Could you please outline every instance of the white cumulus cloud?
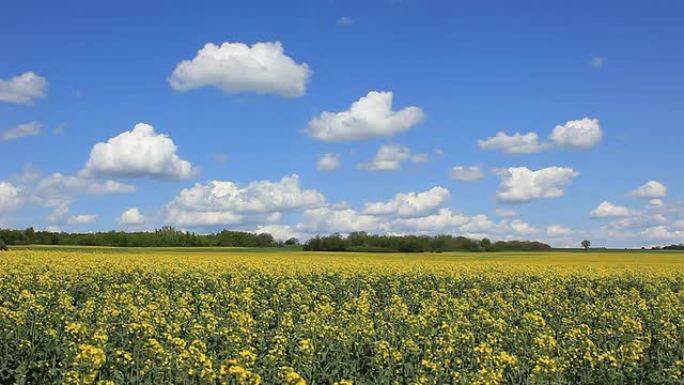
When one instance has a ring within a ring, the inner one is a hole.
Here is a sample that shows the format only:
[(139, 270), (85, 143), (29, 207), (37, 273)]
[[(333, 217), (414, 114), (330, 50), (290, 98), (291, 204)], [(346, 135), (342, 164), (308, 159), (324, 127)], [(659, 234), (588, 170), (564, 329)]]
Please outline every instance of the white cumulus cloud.
[(499, 201), (511, 203), (523, 203), (538, 199), (558, 198), (564, 195), (564, 190), (574, 177), (578, 176), (579, 172), (567, 167), (549, 167), (534, 171), (526, 167), (511, 167), (513, 168), (495, 170), (501, 179), (500, 185), (496, 195)]
[(340, 112), (323, 112), (317, 117), (311, 119), (305, 131), (314, 139), (324, 141), (343, 141), (360, 140), (387, 137), (409, 130), (424, 119), (424, 112), (418, 107), (412, 106), (396, 111), (392, 111), (393, 97), (393, 92), (384, 92), (372, 91), (352, 104), (349, 110)]
[(33, 121), (31, 122), (25, 123), (8, 129), (0, 130), (0, 141), (8, 141), (24, 137), (40, 135), (41, 131), (41, 124), (37, 122)]
[(473, 182), (478, 181), (484, 178), (484, 173), (482, 170), (481, 166), (476, 165), (474, 166), (456, 166), (452, 168), (451, 173), (451, 178), (459, 181), (466, 182)]
[(48, 83), (46, 79), (32, 72), (27, 72), (6, 80), (0, 78), (0, 102), (5, 102), (19, 104), (29, 104), (37, 99), (45, 97), (47, 91)]
[(513, 210), (514, 209), (502, 208), (496, 208), (495, 211), (496, 215), (500, 217), (513, 217), (518, 215), (517, 211)]
[(137, 123), (131, 131), (126, 131), (110, 139), (106, 142), (101, 142), (94, 145), (84, 169), (84, 175), (95, 176), (140, 177), (175, 179), (183, 179), (192, 177), (196, 172), (190, 162), (182, 159), (176, 154), (177, 148), (172, 139), (166, 135), (155, 132), (154, 126), (143, 123)]
[(392, 144), (387, 145), (382, 145), (378, 150), (374, 157), (370, 162), (359, 164), (358, 167), (368, 171), (394, 171), (400, 169), (403, 162), (409, 160), (413, 163), (424, 163), (428, 160), (421, 156), (425, 154), (412, 155), (411, 149), (404, 146)]
[(335, 170), (339, 167), (341, 162), (339, 154), (326, 153), (318, 157), (317, 164), (317, 171), (331, 171)]
[(385, 202), (372, 202), (366, 203), (362, 213), (372, 215), (388, 215), (400, 217), (412, 217), (424, 215), (433, 212), (447, 202), (450, 196), (449, 190), (441, 186), (437, 186), (423, 192), (397, 193), (392, 200)]
[(287, 225), (271, 224), (273, 225), (269, 225), (259, 226), (253, 231), (258, 234), (267, 233), (273, 236), (275, 240), (280, 241), (285, 241), (291, 238), (296, 238), (300, 240), (305, 238), (303, 234), (291, 226)]
[(347, 208), (320, 207), (320, 208), (309, 209), (304, 211), (303, 218), (296, 228), (309, 233), (332, 233), (334, 232), (347, 233), (354, 231), (365, 231), (373, 233), (379, 233), (387, 230), (387, 223), (381, 218), (377, 216), (361, 214), (355, 210)]
[(484, 140), (478, 140), (479, 147), (484, 150), (500, 150), (509, 154), (524, 154), (535, 153), (555, 148), (586, 149), (594, 147), (602, 140), (603, 132), (598, 119), (586, 118), (569, 121), (561, 125), (557, 125), (548, 136), (549, 141), (541, 141), (537, 132), (529, 132), (525, 134), (517, 133), (510, 135), (501, 131), (496, 133), (495, 137), (490, 137)]
[(664, 198), (667, 194), (667, 187), (663, 184), (657, 181), (651, 180), (631, 191), (628, 195), (639, 198)]
[(649, 239), (653, 239), (658, 240), (680, 241), (684, 240), (684, 230), (671, 229), (665, 226), (653, 226), (645, 229), (640, 233)]
[(545, 143), (540, 143), (539, 138), (537, 133), (531, 132), (524, 134), (516, 133), (512, 135), (509, 135), (503, 132), (497, 132), (495, 136), (482, 140), (478, 140), (479, 147), (484, 150), (500, 150), (509, 154), (526, 154), (539, 152), (549, 148), (549, 145)]
[(139, 225), (144, 223), (145, 218), (142, 214), (138, 208), (128, 208), (118, 217), (117, 222), (122, 225)]
[(82, 215), (77, 215), (69, 217), (67, 221), (68, 224), (86, 224), (94, 222), (97, 218), (97, 216), (96, 215), (88, 214), (80, 214)]
[(231, 181), (211, 181), (205, 184), (196, 183), (193, 187), (181, 190), (175, 199), (167, 205), (167, 214), (169, 222), (183, 226), (193, 226), (243, 223), (251, 217), (273, 221), (279, 219), (279, 213), (296, 210), (319, 207), (325, 205), (325, 198), (320, 191), (301, 189), (298, 175), (294, 174), (283, 178), (276, 182), (266, 180), (256, 181), (243, 186)]
[(20, 189), (16, 186), (11, 183), (4, 181), (0, 181), (0, 216), (4, 213), (8, 212), (17, 208), (22, 204)]
[(538, 233), (540, 230), (532, 226), (528, 223), (521, 220), (518, 219), (511, 221), (509, 225), (513, 232), (517, 234), (524, 235), (529, 235)]
[(556, 145), (562, 147), (581, 149), (588, 149), (593, 147), (601, 141), (603, 134), (598, 119), (583, 118), (583, 119), (569, 121), (562, 125), (557, 125), (549, 136), (549, 139)]
[(420, 217), (400, 219), (396, 220), (393, 225), (397, 230), (426, 232), (431, 232), (435, 233), (440, 232), (452, 232), (468, 224), (471, 220), (471, 218), (465, 215), (455, 212), (448, 208), (440, 208), (437, 213)]
[(307, 82), (311, 74), (308, 64), (298, 64), (290, 57), (285, 54), (283, 46), (280, 42), (257, 42), (251, 46), (241, 43), (224, 42), (221, 46), (212, 43), (208, 43), (198, 51), (196, 56), (191, 60), (184, 60), (178, 64), (169, 79), (170, 86), (179, 92), (207, 86), (213, 86), (230, 93), (248, 92), (277, 94), (286, 97), (297, 97), (305, 94)]
[(590, 215), (593, 217), (622, 217), (629, 216), (634, 214), (633, 210), (627, 207), (616, 205), (608, 201), (603, 201), (593, 210), (591, 211)]
[(551, 237), (561, 237), (571, 235), (573, 232), (573, 230), (567, 227), (558, 224), (554, 224), (549, 226), (548, 226), (546, 230), (546, 234)]

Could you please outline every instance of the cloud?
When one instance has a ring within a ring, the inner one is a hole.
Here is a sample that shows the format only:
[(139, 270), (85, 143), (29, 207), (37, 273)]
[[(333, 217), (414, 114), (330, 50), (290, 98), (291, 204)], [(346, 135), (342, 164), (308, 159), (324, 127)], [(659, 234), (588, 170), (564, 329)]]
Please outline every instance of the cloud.
[(0, 213), (19, 208), (33, 206), (55, 208), (47, 217), (48, 222), (55, 223), (64, 223), (68, 221), (69, 204), (80, 195), (103, 195), (119, 193), (129, 193), (135, 191), (134, 186), (110, 180), (106, 180), (86, 178), (80, 175), (72, 176), (56, 173), (44, 176), (37, 170), (30, 165), (25, 167), (21, 174), (10, 177), (12, 182), (0, 182)]
[(16, 186), (8, 182), (4, 181), (0, 181), (0, 215), (7, 212), (11, 211), (21, 206), (22, 202), (21, 193), (20, 189)]
[(396, 194), (392, 200), (385, 202), (372, 202), (366, 203), (362, 213), (370, 215), (381, 215), (379, 216), (389, 215), (399, 217), (414, 217), (423, 215), (434, 212), (448, 201), (450, 197), (449, 190), (441, 186), (437, 186), (425, 191), (417, 193), (413, 192)]
[(229, 157), (225, 154), (219, 153), (220, 154), (215, 154), (213, 157), (214, 161), (221, 164), (228, 162)]
[(469, 217), (459, 213), (454, 212), (450, 209), (446, 208), (442, 208), (435, 214), (413, 218), (399, 219), (395, 221), (394, 225), (398, 230), (428, 232), (449, 232), (464, 226), (469, 223), (471, 219)]
[(299, 182), (299, 175), (293, 174), (275, 182), (264, 180), (252, 182), (243, 187), (236, 183), (229, 181), (211, 181), (205, 184), (196, 183), (193, 187), (181, 190), (174, 200), (167, 205), (167, 217), (169, 222), (182, 226), (192, 226), (230, 224), (241, 224), (253, 220), (277, 220), (281, 212), (300, 210), (323, 206), (326, 202), (325, 197), (319, 191), (302, 189)]
[(135, 186), (130, 185), (111, 180), (102, 180), (86, 178), (81, 176), (71, 176), (58, 173), (53, 173), (46, 177), (39, 180), (34, 189), (35, 195), (47, 200), (54, 199), (66, 199), (76, 193), (81, 193), (91, 195), (103, 195), (117, 193), (130, 193), (136, 190)]
[(411, 156), (411, 162), (417, 164), (424, 163), (428, 163), (429, 161), (429, 155), (426, 153), (419, 153), (421, 154), (416, 154)]
[(88, 214), (80, 214), (82, 215), (77, 215), (69, 217), (67, 221), (68, 224), (86, 224), (94, 222), (97, 218), (97, 216), (96, 215)]
[(538, 233), (540, 230), (532, 226), (528, 223), (518, 219), (517, 219), (510, 222), (510, 227), (515, 233), (523, 235), (530, 235)]
[(451, 178), (459, 181), (466, 182), (473, 182), (481, 180), (484, 178), (484, 174), (480, 165), (476, 165), (474, 166), (457, 166), (452, 168), (451, 173)]
[(609, 222), (606, 226), (609, 228), (617, 229), (640, 228), (653, 226), (666, 224), (670, 221), (663, 214), (655, 213), (639, 212), (635, 210), (630, 210), (629, 217), (625, 217)]
[(267, 233), (273, 236), (275, 240), (280, 241), (285, 241), (291, 238), (301, 239), (306, 237), (303, 234), (295, 229), (289, 225), (279, 225), (276, 224), (272, 225), (259, 226), (253, 231), (258, 234)]
[(631, 209), (623, 206), (619, 206), (612, 203), (608, 201), (603, 201), (593, 210), (591, 211), (590, 216), (593, 217), (623, 217), (633, 215), (635, 212)]
[(651, 207), (661, 207), (664, 205), (664, 201), (661, 199), (656, 198), (654, 199), (650, 199), (648, 205)]
[(640, 233), (649, 239), (662, 240), (671, 240), (680, 241), (684, 239), (684, 230), (670, 229), (665, 226), (656, 226), (647, 228)]
[(48, 83), (46, 79), (32, 72), (27, 72), (6, 80), (0, 78), (0, 102), (20, 104), (31, 104), (34, 100), (45, 97), (47, 91)]
[(55, 224), (60, 224), (66, 222), (69, 216), (69, 212), (70, 210), (68, 202), (62, 200), (45, 219), (50, 223)]
[(393, 92), (384, 92), (372, 91), (352, 104), (349, 110), (340, 112), (324, 112), (319, 116), (311, 119), (305, 131), (314, 139), (322, 141), (347, 141), (389, 137), (408, 130), (421, 122), (424, 118), (424, 113), (420, 108), (413, 106), (396, 111), (392, 111), (393, 97)]
[(339, 154), (326, 153), (318, 157), (317, 164), (317, 171), (332, 171), (338, 169), (341, 163)]
[(166, 135), (156, 133), (153, 126), (138, 122), (131, 131), (126, 131), (106, 141), (95, 144), (90, 152), (90, 156), (83, 171), (84, 175), (91, 176), (138, 177), (146, 177), (162, 179), (186, 179), (195, 175), (196, 171), (189, 162), (180, 158), (176, 153), (177, 148), (172, 139)]
[(478, 140), (479, 147), (484, 150), (501, 150), (508, 154), (526, 154), (539, 152), (549, 148), (548, 144), (538, 142), (540, 141), (537, 133), (531, 132), (524, 134), (517, 133), (510, 135), (500, 131), (493, 137), (488, 138), (485, 140)]
[(501, 179), (500, 185), (496, 195), (499, 201), (510, 203), (523, 203), (538, 199), (558, 198), (564, 195), (564, 190), (574, 177), (578, 176), (579, 172), (567, 167), (549, 167), (534, 171), (524, 167), (511, 167), (513, 168), (495, 170)]
[(549, 142), (540, 142), (539, 135), (535, 132), (529, 132), (525, 134), (517, 133), (509, 135), (502, 131), (497, 132), (495, 136), (482, 140), (478, 140), (479, 147), (484, 150), (500, 150), (508, 154), (524, 154), (535, 153), (555, 148), (586, 149), (592, 148), (602, 140), (603, 133), (598, 119), (583, 118), (583, 119), (569, 121), (562, 125), (557, 125), (553, 130), (549, 136)]
[(300, 222), (294, 228), (303, 235), (338, 232), (343, 234), (355, 231), (366, 231), (371, 233), (398, 234), (446, 234), (461, 235), (475, 238), (495, 236), (499, 238), (511, 239), (516, 236), (537, 234), (540, 230), (521, 220), (493, 222), (485, 215), (480, 214), (472, 216), (465, 215), (448, 208), (437, 208), (439, 204), (432, 202), (422, 210), (417, 208), (405, 205), (403, 197), (411, 197), (415, 198), (422, 193), (401, 193), (396, 195), (398, 198), (389, 202), (367, 203), (362, 211), (358, 211), (352, 208), (327, 206), (314, 209), (305, 210)]
[(145, 219), (138, 208), (130, 208), (126, 210), (118, 217), (117, 222), (122, 225), (139, 225), (144, 223)]
[[(364, 231), (377, 234), (404, 234), (408, 233), (461, 235), (476, 238), (493, 236), (499, 239), (508, 239), (540, 233), (539, 229), (519, 219), (494, 222), (482, 214), (469, 216), (444, 207), (450, 197), (447, 188), (437, 186), (422, 192), (397, 193), (389, 201), (366, 202), (360, 210), (349, 207), (344, 203), (330, 205), (321, 193), (315, 190), (305, 190), (300, 187), (297, 175), (292, 175), (275, 182), (269, 181), (256, 181), (241, 187), (233, 182), (212, 181), (205, 184), (198, 184), (183, 190), (166, 206), (167, 222), (178, 226), (199, 227), (231, 226), (232, 228), (271, 233), (277, 239), (282, 240), (292, 237), (306, 239), (317, 234), (341, 233), (346, 234), (355, 231)], [(295, 220), (289, 223), (280, 222), (287, 217)]]
[(510, 239), (514, 234), (525, 235), (537, 233), (539, 230), (521, 220), (493, 222), (485, 215), (468, 216), (440, 206), (444, 205), (448, 199), (448, 190), (439, 186), (423, 192), (397, 193), (394, 198), (386, 202), (367, 202), (360, 211), (344, 206), (325, 206), (304, 211), (300, 221), (293, 227), (303, 235), (338, 232), (347, 233), (354, 231), (366, 231), (372, 233), (397, 234), (413, 233), (428, 234), (450, 234), (477, 237), (496, 235)]
[(243, 215), (228, 211), (201, 211), (183, 210), (172, 206), (167, 208), (167, 222), (180, 226), (187, 226), (191, 227), (225, 225), (235, 225), (242, 224), (245, 219)]
[(90, 195), (102, 195), (120, 193), (129, 193), (135, 191), (135, 186), (130, 185), (110, 180), (106, 180), (86, 178), (80, 175), (72, 176), (56, 173), (45, 176), (31, 166), (27, 166), (20, 175), (12, 177), (13, 184), (17, 190), (21, 192), (21, 202), (25, 205), (34, 205), (46, 207), (54, 207), (67, 204), (81, 194)]
[(3, 130), (0, 130), (0, 141), (8, 141), (24, 137), (40, 135), (41, 131), (41, 126), (38, 122), (32, 121), (32, 122), (21, 124), (15, 127)]
[(378, 150), (374, 157), (370, 162), (359, 164), (358, 168), (370, 171), (394, 171), (400, 169), (403, 161), (409, 160), (413, 163), (423, 163), (427, 162), (425, 154), (412, 155), (412, 153), (410, 149), (404, 146), (391, 144), (392, 145), (382, 145)]
[(502, 208), (496, 208), (495, 211), (496, 215), (500, 216), (501, 217), (513, 217), (518, 215), (517, 211), (512, 209)]
[(375, 233), (387, 231), (386, 223), (382, 218), (371, 215), (360, 214), (353, 209), (345, 208), (338, 209), (329, 207), (321, 207), (319, 208), (304, 210), (303, 219), (297, 227), (300, 231), (304, 231), (310, 233), (331, 233), (335, 232), (348, 233), (354, 231), (365, 231)]
[(191, 60), (185, 60), (178, 64), (169, 79), (170, 86), (179, 92), (207, 86), (212, 86), (229, 93), (252, 92), (263, 94), (274, 94), (286, 97), (298, 97), (305, 94), (307, 82), (311, 74), (308, 64), (298, 64), (290, 57), (285, 55), (283, 45), (279, 42), (258, 42), (251, 46), (241, 43), (225, 42), (219, 46), (212, 43), (208, 43), (198, 51), (196, 56)]
[(591, 63), (591, 64), (594, 68), (599, 69), (603, 67), (605, 63), (605, 58), (601, 56), (596, 56), (592, 58)]
[(546, 230), (546, 234), (551, 237), (561, 237), (571, 235), (574, 231), (571, 229), (558, 224), (554, 224), (549, 226), (548, 226)]
[(581, 149), (588, 149), (593, 147), (601, 141), (603, 134), (598, 119), (582, 118), (584, 119), (568, 121), (563, 125), (557, 125), (549, 136), (549, 138), (556, 146), (568, 148)]
[(349, 26), (354, 24), (354, 20), (349, 17), (345, 16), (341, 17), (337, 20), (337, 25), (340, 26)]
[[(667, 187), (663, 184), (657, 181), (651, 180), (633, 190), (629, 194), (630, 196), (640, 198), (664, 198), (667, 194)], [(662, 204), (662, 201), (659, 202)]]

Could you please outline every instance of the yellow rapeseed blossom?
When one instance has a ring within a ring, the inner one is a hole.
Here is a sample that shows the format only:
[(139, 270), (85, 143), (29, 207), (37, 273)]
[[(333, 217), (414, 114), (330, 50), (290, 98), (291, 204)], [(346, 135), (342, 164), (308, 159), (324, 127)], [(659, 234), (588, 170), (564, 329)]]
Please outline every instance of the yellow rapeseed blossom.
[(54, 248), (46, 250), (28, 249), (3, 252), (0, 262), (0, 352), (0, 384), (194, 384), (249, 385), (272, 384), (304, 385), (308, 383), (342, 385), (365, 384), (586, 384), (643, 383), (682, 384), (684, 369), (684, 254), (554, 253), (528, 255), (521, 253), (370, 254), (350, 253), (256, 252), (185, 249)]

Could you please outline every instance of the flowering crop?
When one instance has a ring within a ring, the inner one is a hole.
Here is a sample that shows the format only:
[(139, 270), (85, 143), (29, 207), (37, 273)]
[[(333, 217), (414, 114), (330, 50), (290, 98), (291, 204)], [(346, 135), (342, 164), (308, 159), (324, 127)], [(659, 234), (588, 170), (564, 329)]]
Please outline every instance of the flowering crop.
[(391, 255), (276, 253), (269, 255), (247, 253), (119, 252), (105, 249), (41, 251), (28, 249), (0, 253), (0, 383), (34, 384), (49, 383), (84, 384), (396, 384), (684, 384), (684, 255), (601, 255), (527, 256)]

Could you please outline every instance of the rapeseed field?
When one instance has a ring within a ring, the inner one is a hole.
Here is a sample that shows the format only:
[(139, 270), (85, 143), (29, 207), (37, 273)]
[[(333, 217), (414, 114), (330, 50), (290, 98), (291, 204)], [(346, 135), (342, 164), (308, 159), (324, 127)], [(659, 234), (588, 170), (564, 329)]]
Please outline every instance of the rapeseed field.
[(684, 384), (684, 253), (652, 253), (442, 254), (375, 254), (161, 249), (149, 250), (97, 248), (27, 249), (0, 253), (0, 383), (7, 384), (390, 384)]

